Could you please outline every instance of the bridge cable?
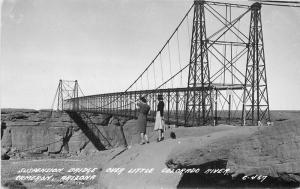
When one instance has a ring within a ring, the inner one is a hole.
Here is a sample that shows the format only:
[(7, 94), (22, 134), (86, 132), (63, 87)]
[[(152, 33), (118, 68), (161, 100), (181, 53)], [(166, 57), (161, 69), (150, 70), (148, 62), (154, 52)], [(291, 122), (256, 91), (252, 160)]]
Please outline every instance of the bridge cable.
[[(159, 88), (168, 82), (172, 79), (184, 69), (188, 66), (190, 65), (188, 63), (186, 66), (170, 78), (158, 87), (157, 89)], [(250, 11), (248, 9), (246, 12), (234, 20), (233, 23), (229, 23), (231, 26), (226, 30), (229, 30), (232, 26), (232, 24), (236, 24), (234, 23), (239, 20), (248, 12)], [(183, 21), (188, 15), (188, 14), (193, 6), (193, 4), (190, 9), (182, 20), (180, 24), (178, 26), (175, 31), (176, 33), (177, 28), (180, 26)], [(128, 92), (126, 91), (132, 87), (132, 85), (134, 85), (135, 84), (137, 80), (141, 78), (143, 73), (146, 71), (144, 69), (144, 71), (138, 78), (125, 92)], [(159, 53), (155, 58), (154, 61), (157, 57), (157, 56), (161, 54), (161, 52), (165, 47), (168, 43), (168, 40), (167, 42)], [(170, 38), (174, 35), (174, 31), (172, 35)], [(153, 63), (154, 62), (152, 62), (147, 68)], [(107, 106), (108, 105), (105, 105), (101, 107)], [(109, 103), (107, 104), (109, 104), (113, 103), (111, 102)], [(209, 45), (211, 46), (214, 44)], [(218, 40), (220, 38), (219, 36)]]
[(167, 45), (169, 43), (170, 39), (172, 39), (174, 35), (183, 22), (186, 18), (194, 6), (194, 4), (192, 4), (192, 5), (185, 15), (182, 19), (179, 24), (171, 35), (167, 41), (163, 46), (159, 52), (147, 67), (139, 76), (125, 91), (126, 93), (134, 84), (135, 83), (136, 83), (139, 78), (145, 73), (146, 69), (148, 69), (154, 62), (158, 57), (160, 54), (164, 49)]
[(163, 77), (163, 66), (161, 54), (160, 52), (160, 60), (161, 70), (161, 74), (162, 84), (164, 80)]
[[(138, 85), (139, 84), (135, 83), (136, 91), (138, 91)], [(101, 106), (100, 108), (102, 108)]]
[[(189, 63), (184, 66), (184, 67), (171, 77), (160, 85), (155, 89), (148, 92), (143, 95), (143, 97), (145, 97), (153, 91), (156, 91), (167, 83), (173, 79), (189, 66), (190, 65)], [(130, 103), (126, 104), (123, 106), (115, 107), (117, 108), (121, 108), (125, 106), (127, 106), (133, 103), (134, 102), (128, 102)]]
[[(180, 45), (178, 36), (179, 34), (178, 35), (179, 31), (178, 29), (177, 34), (177, 41), (178, 53), (179, 67), (181, 70), (181, 62), (180, 49)], [(182, 81), (182, 71), (180, 77), (181, 77), (180, 80), (180, 86), (182, 87), (183, 86)]]
[(154, 78), (154, 86), (156, 89), (156, 76), (155, 71), (156, 73), (155, 68), (155, 64), (153, 64), (153, 68)]
[[(173, 79), (178, 75), (190, 65), (188, 64), (186, 65), (180, 70), (175, 74), (163, 83), (160, 85), (155, 89), (154, 90), (155, 91), (157, 90)], [(130, 102), (126, 104), (121, 106), (115, 107), (115, 109), (117, 109), (125, 107), (130, 105), (134, 102)], [(153, 91), (153, 90), (152, 90), (148, 92), (143, 95), (143, 97), (145, 97)]]
[[(172, 75), (172, 66), (171, 63), (172, 65), (171, 61), (171, 57), (170, 46), (168, 42), (168, 50), (169, 64), (170, 78)], [(173, 80), (171, 80), (171, 86), (173, 89)]]
[(189, 21), (189, 17), (187, 17), (186, 22), (187, 20), (186, 24), (187, 22), (187, 28), (189, 40), (188, 41), (188, 47), (191, 48), (191, 43), (190, 45), (191, 41), (191, 36), (189, 26), (190, 28), (189, 24), (190, 26)]
[(149, 75), (148, 77), (149, 73), (148, 75), (149, 71), (148, 69), (147, 72), (147, 79), (148, 89), (150, 89), (149, 84)]
[[(182, 24), (184, 20), (188, 17), (188, 15), (194, 6), (194, 4), (192, 4), (192, 5), (182, 19), (176, 28), (167, 41), (163, 46), (159, 52), (151, 62), (146, 68), (132, 84), (123, 92), (127, 92), (131, 87), (137, 83), (137, 82), (142, 76), (146, 71), (154, 62), (158, 57), (159, 55), (160, 57), (163, 50), (164, 50), (168, 43), (169, 43), (170, 39), (172, 39), (174, 35), (178, 29)], [(115, 100), (111, 101), (104, 105), (100, 107), (96, 107), (98, 108), (102, 108), (112, 103), (118, 99), (113, 99)], [(165, 81), (164, 85), (166, 83)], [(161, 88), (161, 85), (160, 86)]]
[(143, 75), (141, 75), (140, 79), (141, 83), (140, 81), (141, 86), (141, 90), (143, 90)]

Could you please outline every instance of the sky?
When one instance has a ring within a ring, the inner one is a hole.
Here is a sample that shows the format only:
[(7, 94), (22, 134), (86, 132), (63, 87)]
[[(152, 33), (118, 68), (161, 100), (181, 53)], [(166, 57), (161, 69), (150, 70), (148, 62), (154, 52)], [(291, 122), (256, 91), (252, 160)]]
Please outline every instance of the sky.
[[(0, 82), (1, 96), (1, 108), (32, 108), (37, 109), (50, 108), (52, 103), (59, 79), (78, 80), (80, 86), (87, 95), (111, 92), (124, 91), (150, 62), (178, 24), (191, 5), (193, 1), (173, 0), (41, 0), (3, 0), (1, 10), (1, 78)], [(300, 8), (268, 7), (263, 7), (262, 14), (266, 61), (270, 105), (270, 109), (277, 110), (300, 110), (300, 102), (299, 98), (300, 88)]]

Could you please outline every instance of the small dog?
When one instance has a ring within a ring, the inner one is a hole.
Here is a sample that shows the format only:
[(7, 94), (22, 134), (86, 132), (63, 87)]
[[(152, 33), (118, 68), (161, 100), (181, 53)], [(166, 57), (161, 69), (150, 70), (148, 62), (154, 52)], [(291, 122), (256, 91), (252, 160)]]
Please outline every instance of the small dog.
[(176, 135), (175, 132), (171, 131), (173, 132), (170, 132), (170, 138), (175, 139), (176, 139)]

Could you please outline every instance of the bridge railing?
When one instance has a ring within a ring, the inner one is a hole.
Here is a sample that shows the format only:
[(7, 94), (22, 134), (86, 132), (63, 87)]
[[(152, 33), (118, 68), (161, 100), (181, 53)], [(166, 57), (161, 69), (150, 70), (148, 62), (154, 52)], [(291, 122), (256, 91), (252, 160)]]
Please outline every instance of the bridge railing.
[[(157, 97), (159, 95), (163, 95), (163, 100), (165, 104), (164, 113), (164, 119), (167, 124), (183, 125), (188, 126), (194, 124), (188, 122), (191, 120), (185, 120), (185, 112), (188, 91), (194, 91), (201, 99), (201, 87), (196, 87), (194, 88), (176, 88), (160, 89), (152, 90), (130, 91), (126, 92), (110, 93), (86, 96), (74, 98), (70, 98), (64, 101), (64, 110), (73, 111), (81, 111), (95, 113), (105, 114), (109, 114), (117, 116), (121, 116), (133, 118), (137, 118), (138, 114), (138, 108), (135, 103), (132, 103), (132, 101), (137, 101), (142, 96), (147, 99), (147, 103), (150, 107), (150, 112), (148, 115), (148, 120), (154, 120), (156, 115), (157, 105), (158, 102)], [(209, 89), (205, 86), (204, 90), (209, 90), (214, 91), (212, 94), (215, 94), (219, 91), (223, 91), (228, 89), (227, 87), (217, 86), (219, 87), (214, 86)], [(197, 112), (196, 110), (194, 117), (200, 116), (199, 111), (202, 111), (196, 108)], [(241, 86), (230, 86), (238, 90), (244, 88)], [(211, 117), (213, 120), (215, 115), (211, 115)]]
[(136, 104), (132, 103), (132, 101), (137, 101), (142, 95), (147, 99), (147, 103), (150, 107), (150, 112), (148, 115), (148, 120), (154, 120), (156, 115), (157, 103), (158, 103), (157, 98), (158, 94), (163, 95), (165, 106), (164, 117), (166, 122), (170, 124), (183, 125), (184, 123), (184, 111), (186, 100), (187, 92), (187, 88), (175, 88), (173, 89), (144, 90), (142, 91), (132, 91), (116, 93), (111, 93), (95, 95), (81, 97), (75, 98), (71, 98), (64, 101), (64, 110), (73, 111), (81, 111), (95, 113), (107, 114), (111, 114), (117, 116), (121, 116), (133, 118), (137, 118), (138, 114), (138, 108)]

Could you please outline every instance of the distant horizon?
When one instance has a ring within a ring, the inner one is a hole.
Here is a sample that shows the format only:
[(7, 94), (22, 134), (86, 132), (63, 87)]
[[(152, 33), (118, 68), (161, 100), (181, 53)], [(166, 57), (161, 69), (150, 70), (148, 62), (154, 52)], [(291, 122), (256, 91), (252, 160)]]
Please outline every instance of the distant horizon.
[[(102, 1), (96, 0), (57, 0), (45, 1), (2, 0), (1, 13), (1, 32), (0, 107), (16, 108), (21, 107), (38, 110), (50, 108), (56, 91), (59, 79), (78, 80), (84, 92), (88, 95), (101, 94), (111, 92), (123, 92), (131, 84), (150, 62), (168, 38), (192, 4), (192, 0), (183, 1), (179, 0), (151, 0), (147, 1), (129, 0)], [(300, 92), (300, 31), (300, 8), (294, 8), (262, 6), (262, 16), (269, 98), (270, 110), (300, 110), (299, 96)], [(188, 63), (188, 59), (184, 59), (184, 63)]]
[[(40, 109), (28, 108), (0, 108), (0, 110), (5, 109), (12, 109), (27, 110), (34, 110), (38, 111), (45, 110), (53, 110), (49, 108), (50, 109), (44, 108)], [(275, 110), (270, 109), (270, 111), (300, 111), (300, 109), (275, 109), (277, 110), (273, 109)], [(232, 110), (232, 112), (237, 111), (243, 111), (241, 110)], [(229, 111), (227, 110), (217, 110), (220, 111)], [(58, 111), (54, 109), (53, 111)]]

